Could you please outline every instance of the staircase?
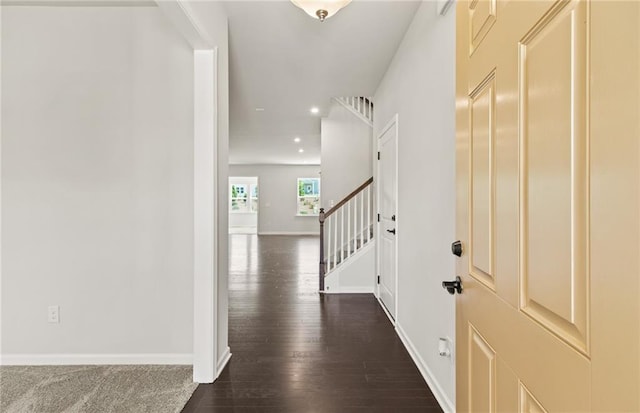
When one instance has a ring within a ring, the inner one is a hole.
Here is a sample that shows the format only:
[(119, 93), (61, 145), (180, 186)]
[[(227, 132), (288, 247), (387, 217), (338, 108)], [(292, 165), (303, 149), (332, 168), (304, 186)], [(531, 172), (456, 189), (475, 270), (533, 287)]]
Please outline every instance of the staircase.
[(319, 275), (319, 292), (325, 292), (325, 279), (338, 271), (351, 260), (355, 260), (365, 250), (373, 252), (371, 248), (374, 240), (373, 200), (373, 177), (369, 179), (329, 210), (325, 212), (324, 208), (320, 209), (319, 219), (320, 225), (320, 252)]
[(352, 96), (350, 97), (339, 97), (334, 99), (341, 104), (355, 115), (361, 119), (370, 126), (373, 126), (373, 99), (370, 97), (364, 97)]

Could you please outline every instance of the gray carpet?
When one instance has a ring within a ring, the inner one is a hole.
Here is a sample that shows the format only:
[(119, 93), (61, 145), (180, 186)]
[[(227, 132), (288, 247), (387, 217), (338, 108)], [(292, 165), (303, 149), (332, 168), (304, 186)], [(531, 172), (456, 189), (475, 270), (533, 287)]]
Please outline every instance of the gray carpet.
[(192, 366), (1, 366), (0, 371), (0, 412), (7, 413), (49, 413), (138, 412), (169, 413), (180, 412), (197, 386), (192, 380)]

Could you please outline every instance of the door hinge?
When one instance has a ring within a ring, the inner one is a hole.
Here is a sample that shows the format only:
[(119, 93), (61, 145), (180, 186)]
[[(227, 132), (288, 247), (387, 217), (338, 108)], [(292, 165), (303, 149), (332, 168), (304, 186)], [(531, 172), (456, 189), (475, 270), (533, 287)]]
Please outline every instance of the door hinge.
[(379, 150), (377, 153), (377, 159), (380, 160), (381, 156), (381, 154)]
[(377, 284), (380, 284), (380, 275), (378, 275), (377, 278)]
[(380, 222), (380, 214), (377, 214), (377, 222)]

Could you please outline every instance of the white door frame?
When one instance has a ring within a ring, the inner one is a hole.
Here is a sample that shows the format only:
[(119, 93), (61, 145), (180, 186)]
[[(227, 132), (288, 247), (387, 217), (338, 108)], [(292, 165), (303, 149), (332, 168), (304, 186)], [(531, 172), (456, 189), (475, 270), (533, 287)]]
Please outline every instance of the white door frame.
[[(389, 129), (395, 126), (395, 158), (395, 180), (396, 178), (395, 191), (396, 229), (395, 254), (395, 294), (394, 307), (395, 319), (391, 316), (382, 302), (380, 296), (380, 284), (375, 281), (376, 289), (375, 287), (376, 297), (380, 304), (394, 326), (398, 325), (398, 304), (399, 300), (398, 281), (399, 277), (398, 268), (399, 221), (400, 222), (398, 211), (398, 148), (399, 130), (398, 123), (399, 117), (397, 112), (376, 137), (376, 146), (378, 154), (381, 150), (380, 140)], [(381, 255), (380, 251), (381, 245), (381, 221), (376, 221), (376, 238), (379, 240), (376, 243), (376, 277), (380, 274), (381, 264)], [(376, 214), (379, 214), (381, 210), (380, 199), (381, 201), (380, 190), (380, 178), (381, 174), (379, 161), (376, 159)]]
[(200, 383), (212, 383), (217, 376), (217, 322), (218, 266), (217, 218), (218, 214), (217, 173), (217, 93), (217, 49), (194, 50), (194, 270), (193, 278), (194, 298), (193, 341), (193, 380)]
[(225, 349), (224, 355), (218, 361), (218, 329), (219, 259), (228, 259), (218, 256), (219, 210), (227, 211), (219, 206), (219, 202), (226, 202), (219, 198), (218, 166), (229, 159), (219, 159), (218, 142), (218, 49), (208, 41), (204, 31), (199, 27), (186, 5), (180, 0), (156, 0), (158, 7), (192, 47), (194, 52), (194, 201), (193, 312), (193, 381), (200, 383), (212, 383), (218, 376), (228, 361), (231, 355), (229, 348)]
[(259, 234), (260, 214), (261, 209), (259, 204), (260, 196), (260, 178), (259, 176), (255, 176), (256, 181), (256, 185), (258, 192), (258, 201), (257, 206), (258, 208), (256, 212), (256, 222), (255, 235)]

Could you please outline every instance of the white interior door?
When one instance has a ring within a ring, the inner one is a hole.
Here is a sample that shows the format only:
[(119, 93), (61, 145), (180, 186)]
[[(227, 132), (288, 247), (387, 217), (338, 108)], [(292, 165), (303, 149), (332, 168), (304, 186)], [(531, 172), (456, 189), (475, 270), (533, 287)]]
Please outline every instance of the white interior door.
[(378, 237), (380, 243), (379, 254), (379, 269), (380, 273), (379, 288), (380, 299), (392, 317), (396, 317), (397, 286), (396, 261), (396, 220), (397, 198), (397, 121), (395, 118), (385, 129), (378, 139), (379, 158), (378, 165), (378, 210), (380, 215)]

